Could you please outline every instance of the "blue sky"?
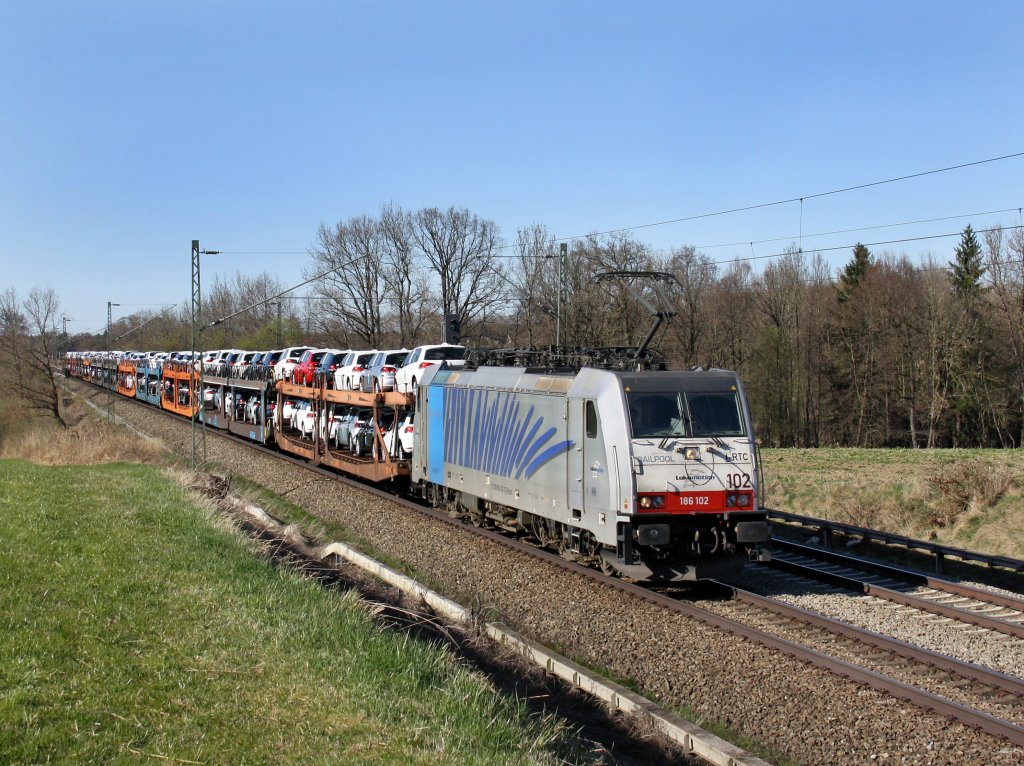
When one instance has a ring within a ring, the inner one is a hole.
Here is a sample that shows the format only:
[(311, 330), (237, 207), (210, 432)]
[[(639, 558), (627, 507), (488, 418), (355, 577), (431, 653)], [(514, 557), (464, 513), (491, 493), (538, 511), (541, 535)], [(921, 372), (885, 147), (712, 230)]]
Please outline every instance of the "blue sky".
[[(0, 71), (0, 288), (54, 287), (75, 332), (103, 327), (107, 300), (123, 304), (122, 311), (189, 300), (191, 239), (206, 248), (249, 253), (287, 252), (299, 255), (224, 255), (205, 258), (202, 276), (271, 270), (287, 285), (298, 283), (318, 225), (378, 211), (388, 201), (408, 208), (461, 206), (497, 222), (508, 241), (519, 227), (539, 221), (562, 238), (802, 196), (1024, 151), (1024, 66), (1019, 48), (1024, 4), (1018, 2), (507, 2), (114, 2), (35, 2), (4, 7)], [(798, 203), (638, 230), (635, 236), (659, 249), (693, 243), (717, 260), (779, 252), (803, 232), (805, 250), (958, 231), (964, 226), (1015, 225), (1024, 199), (1024, 156), (815, 200)], [(893, 244), (891, 251), (950, 259), (955, 239)], [(813, 233), (968, 214), (969, 218), (814, 238)], [(850, 258), (844, 249), (825, 253), (835, 267)], [(784, 242), (712, 247), (776, 238)]]

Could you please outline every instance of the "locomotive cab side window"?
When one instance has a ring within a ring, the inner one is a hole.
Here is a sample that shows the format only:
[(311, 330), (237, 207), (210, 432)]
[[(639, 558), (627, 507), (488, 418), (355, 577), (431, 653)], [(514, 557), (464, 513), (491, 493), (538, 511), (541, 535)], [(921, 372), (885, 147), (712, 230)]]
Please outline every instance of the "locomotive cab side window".
[(595, 402), (588, 399), (585, 403), (585, 419), (586, 437), (592, 439), (597, 437), (598, 431), (598, 420)]

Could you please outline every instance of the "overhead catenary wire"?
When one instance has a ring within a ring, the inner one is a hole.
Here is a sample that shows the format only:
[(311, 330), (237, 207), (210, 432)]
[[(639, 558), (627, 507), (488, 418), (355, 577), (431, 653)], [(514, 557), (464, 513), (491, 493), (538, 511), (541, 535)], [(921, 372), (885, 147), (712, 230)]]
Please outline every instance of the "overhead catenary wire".
[[(952, 215), (907, 221), (858, 227), (813, 233), (802, 234), (802, 238), (806, 239), (810, 238), (865, 231), (946, 221), (980, 216), (995, 215), (1003, 213), (1019, 212), (1022, 208), (1005, 208), (994, 210)], [(704, 250), (727, 247), (735, 247), (785, 241), (793, 241), (794, 237), (789, 236), (756, 240), (724, 243), (692, 245), (695, 249)], [(658, 253), (668, 252), (668, 250), (662, 248), (652, 252)]]
[[(1004, 213), (1018, 212), (1021, 208), (1003, 208), (994, 210), (944, 216), (900, 222), (872, 225), (790, 236), (738, 241), (725, 243), (693, 245), (685, 245), (698, 250), (705, 250), (728, 247), (749, 247), (752, 251), (754, 245), (786, 241), (790, 242), (819, 237), (889, 228), (938, 222)], [(524, 259), (522, 258), (539, 259), (553, 257), (546, 253), (526, 255), (518, 253), (510, 255), (495, 255), (496, 258)], [(678, 248), (660, 248), (648, 251), (649, 254), (662, 254), (674, 252)], [(950, 236), (944, 234), (940, 235), (921, 235), (922, 239)], [(1016, 227), (992, 227), (992, 230), (1002, 228), (1011, 230)], [(911, 241), (915, 238), (906, 238), (902, 241)], [(557, 240), (552, 239), (548, 241), (554, 244)]]
[[(885, 245), (959, 237), (963, 233), (958, 231), (939, 234), (925, 235), (872, 242), (859, 242), (827, 247), (813, 248), (810, 252), (828, 252), (853, 249), (857, 244), (862, 244), (867, 247), (876, 247)], [(770, 242), (785, 241), (790, 238), (781, 238), (766, 240), (757, 240), (746, 243), (737, 243), (750, 245), (751, 256), (738, 256), (710, 262), (716, 265), (728, 264), (738, 261), (747, 261), (764, 260), (783, 257), (792, 253), (785, 251), (760, 255), (754, 255), (753, 245)], [(975, 230), (975, 234), (981, 234), (999, 231), (1014, 231), (1024, 227), (1020, 225), (1002, 226)], [(547, 255), (540, 254), (536, 255), (520, 255), (515, 257), (534, 259), (546, 259)], [(863, 229), (853, 229), (852, 231), (860, 231)]]
[(238, 310), (221, 318), (200, 326), (200, 330), (204, 330), (220, 324), (234, 317), (260, 307), (268, 304), (276, 300), (286, 297), (293, 297), (286, 295), (289, 293), (348, 266), (355, 265), (350, 262), (332, 268), (322, 272), (292, 287), (286, 289), (274, 295), (258, 301), (248, 306)]
[[(1023, 151), (998, 156), (839, 188), (795, 197), (654, 222), (566, 237), (553, 237), (551, 243), (569, 242), (594, 236), (601, 236), (714, 217), (800, 202), (801, 206), (800, 227), (800, 239), (802, 245), (802, 213), (804, 201), (870, 188), (1020, 157), (1024, 157)], [(289, 293), (352, 264), (342, 264), (312, 277), (296, 285), (214, 321), (201, 326), (200, 330), (207, 329), (285, 296)], [(310, 251), (238, 251), (219, 249), (221, 254), (250, 255), (305, 255)], [(933, 235), (874, 243), (867, 246), (875, 246), (958, 236), (958, 232), (954, 234)], [(738, 260), (757, 260), (785, 256), (786, 252), (770, 255), (731, 259), (719, 263), (726, 263)], [(853, 245), (815, 249), (819, 252), (847, 249)], [(517, 245), (511, 244), (497, 248), (498, 251), (513, 248)], [(522, 258), (521, 253), (509, 256), (493, 256), (502, 257)], [(547, 257), (545, 254), (531, 257)]]
[(572, 236), (554, 238), (557, 242), (578, 240), (593, 236), (599, 236), (697, 220), (799, 202), (894, 183), (1015, 158), (1024, 157), (1024, 152), (1018, 152), (1000, 156), (874, 181), (821, 192), (761, 203), (676, 218), (667, 220)]
[[(207, 329), (220, 324), (242, 314), (273, 302), (282, 298), (294, 298), (300, 296), (288, 296), (287, 294), (352, 264), (346, 263), (320, 273), (296, 285), (267, 298), (258, 301), (223, 317), (203, 325), (201, 329)], [(866, 247), (876, 247), (884, 245), (949, 238), (960, 236), (962, 232), (940, 234), (864, 243), (858, 243), (822, 248), (814, 248), (814, 253), (852, 249), (857, 244), (862, 244)], [(785, 257), (792, 254), (786, 251), (762, 255), (753, 255), (753, 243), (750, 243), (752, 255), (748, 257), (738, 257), (717, 261), (711, 261), (713, 265), (726, 265), (734, 263)], [(1010, 226), (976, 230), (977, 235), (997, 231), (1012, 231), (1024, 228), (1024, 226)], [(521, 288), (516, 285), (497, 269), (491, 270), (516, 290)], [(547, 255), (526, 256), (536, 258), (547, 258)]]
[[(909, 242), (948, 238), (961, 236), (962, 232), (957, 232), (922, 236), (874, 242), (862, 242), (822, 248), (814, 248), (812, 252), (817, 253), (851, 249), (857, 244), (861, 244), (867, 247), (874, 247), (893, 244), (899, 244)], [(760, 260), (783, 257), (792, 253), (785, 252), (762, 255), (740, 256), (724, 260), (712, 261), (715, 265), (719, 265), (742, 261)], [(1014, 231), (1024, 227), (1015, 225), (1016, 226), (998, 227), (975, 230), (976, 235), (998, 231)]]
[[(800, 202), (802, 207), (804, 201), (895, 183), (1016, 158), (1024, 157), (1024, 152), (1016, 152), (999, 156), (858, 184), (830, 190), (760, 203), (674, 218), (661, 221), (639, 224), (583, 234), (551, 238), (554, 243), (575, 241), (593, 236), (601, 236), (715, 217)], [(310, 251), (271, 251), (219, 250), (221, 254), (244, 255), (306, 255)], [(517, 246), (510, 244), (498, 249), (510, 249)]]
[(170, 306), (163, 311), (155, 315), (139, 325), (131, 329), (114, 339), (116, 342), (136, 331), (141, 329), (153, 321), (161, 317), (170, 311), (178, 307), (181, 304), (175, 304)]

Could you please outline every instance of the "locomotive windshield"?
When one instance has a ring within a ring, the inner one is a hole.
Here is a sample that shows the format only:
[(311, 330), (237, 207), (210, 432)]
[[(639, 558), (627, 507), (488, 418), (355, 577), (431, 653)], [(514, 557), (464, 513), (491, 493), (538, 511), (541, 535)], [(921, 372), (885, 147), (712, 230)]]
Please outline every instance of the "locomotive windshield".
[(695, 437), (716, 436), (741, 436), (745, 434), (736, 392), (626, 392), (633, 438)]

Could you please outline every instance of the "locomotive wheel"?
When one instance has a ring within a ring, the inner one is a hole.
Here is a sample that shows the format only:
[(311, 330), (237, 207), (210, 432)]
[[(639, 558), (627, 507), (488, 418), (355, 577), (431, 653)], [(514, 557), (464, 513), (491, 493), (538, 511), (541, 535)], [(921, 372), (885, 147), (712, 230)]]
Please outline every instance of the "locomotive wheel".
[(537, 516), (533, 516), (531, 523), (531, 532), (542, 547), (550, 547), (554, 540), (549, 534), (545, 520)]

